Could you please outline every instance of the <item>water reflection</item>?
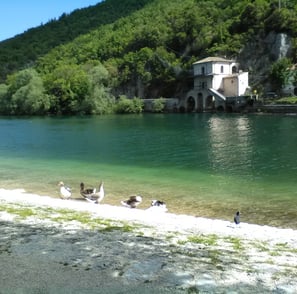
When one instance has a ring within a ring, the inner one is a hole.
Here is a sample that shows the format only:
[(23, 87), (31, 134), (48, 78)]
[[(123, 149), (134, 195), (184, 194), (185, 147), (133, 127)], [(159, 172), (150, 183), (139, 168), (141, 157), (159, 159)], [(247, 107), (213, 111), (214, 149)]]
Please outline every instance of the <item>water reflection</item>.
[(231, 119), (227, 119), (224, 117), (213, 116), (209, 118), (209, 141), (210, 145), (209, 154), (209, 160), (211, 165), (214, 170), (222, 172), (232, 172), (230, 173), (238, 172), (246, 174), (251, 173), (253, 148), (252, 141), (252, 132), (249, 119), (250, 118), (241, 116)]

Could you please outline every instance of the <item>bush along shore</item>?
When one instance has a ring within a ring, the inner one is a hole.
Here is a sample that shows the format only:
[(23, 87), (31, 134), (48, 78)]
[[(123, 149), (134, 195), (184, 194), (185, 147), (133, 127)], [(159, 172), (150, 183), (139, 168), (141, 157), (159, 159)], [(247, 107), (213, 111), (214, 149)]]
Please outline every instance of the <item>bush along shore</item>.
[(3, 266), (0, 275), (1, 290), (6, 293), (165, 293), (297, 293), (297, 231), (290, 229), (285, 229), (242, 223), (236, 225), (231, 222), (179, 215), (151, 210), (132, 209), (102, 204), (98, 205), (78, 200), (64, 200), (29, 194), (22, 190), (8, 190), (0, 189), (0, 261)]

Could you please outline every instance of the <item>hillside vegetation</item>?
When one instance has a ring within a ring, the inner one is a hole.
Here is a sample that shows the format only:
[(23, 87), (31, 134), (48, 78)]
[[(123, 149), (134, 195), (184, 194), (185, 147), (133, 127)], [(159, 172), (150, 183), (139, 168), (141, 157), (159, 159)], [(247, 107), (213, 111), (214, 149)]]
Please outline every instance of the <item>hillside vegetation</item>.
[(112, 23), (122, 17), (129, 15), (142, 7), (151, 0), (131, 0), (127, 1), (110, 0), (101, 2), (96, 5), (81, 9), (77, 9), (70, 14), (63, 13), (58, 20), (53, 19), (46, 23), (34, 28), (28, 29), (25, 33), (17, 35), (13, 38), (0, 42), (0, 79), (4, 80), (7, 74), (13, 71), (33, 65), (38, 57), (43, 56), (56, 46), (70, 42), (78, 36), (89, 32), (105, 24)]
[[(132, 106), (127, 107), (126, 97), (133, 98), (182, 97), (192, 86), (192, 62), (207, 56), (223, 56), (236, 59), (249, 43), (260, 41), (271, 32), (287, 34), (292, 41), (290, 56), (286, 56), (287, 65), (296, 64), (297, 26), (297, 0), (286, 1), (286, 6), (279, 8), (279, 1), (258, 0), (254, 1), (243, 0), (150, 0), (143, 1), (135, 0), (107, 0), (102, 3), (84, 10), (79, 10), (69, 15), (64, 15), (57, 21), (52, 21), (13, 39), (0, 43), (0, 67), (2, 73), (6, 73), (0, 88), (0, 112), (6, 114), (73, 114), (77, 113), (98, 114), (109, 112), (123, 112), (122, 105), (130, 112), (141, 111), (141, 103), (135, 98)], [(273, 64), (281, 62), (271, 57), (263, 79), (269, 78), (270, 68)], [(256, 88), (262, 80), (258, 80), (252, 86)], [(8, 54), (15, 57), (9, 59)], [(274, 79), (280, 78), (272, 75)]]

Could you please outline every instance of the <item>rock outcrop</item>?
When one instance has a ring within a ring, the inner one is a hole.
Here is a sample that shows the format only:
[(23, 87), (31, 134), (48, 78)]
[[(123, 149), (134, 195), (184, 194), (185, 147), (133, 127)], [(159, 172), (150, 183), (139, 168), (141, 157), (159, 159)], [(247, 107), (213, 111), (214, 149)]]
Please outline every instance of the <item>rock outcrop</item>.
[(238, 57), (238, 61), (244, 69), (249, 72), (249, 76), (250, 84), (257, 87), (261, 87), (269, 89), (270, 87), (268, 80), (269, 73), (272, 63), (280, 59), (285, 57), (289, 57), (292, 53), (292, 41), (290, 36), (284, 33), (279, 33), (271, 32), (264, 36), (259, 35), (249, 41), (240, 53)]

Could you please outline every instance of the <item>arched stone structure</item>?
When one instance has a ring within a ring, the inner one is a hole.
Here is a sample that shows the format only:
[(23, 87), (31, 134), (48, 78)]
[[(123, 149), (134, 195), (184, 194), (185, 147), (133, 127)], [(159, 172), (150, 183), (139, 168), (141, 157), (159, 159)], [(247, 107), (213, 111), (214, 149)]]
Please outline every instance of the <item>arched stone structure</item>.
[(196, 106), (196, 102), (194, 97), (190, 96), (191, 97), (188, 97), (186, 106), (187, 112), (191, 112), (195, 111)]
[(224, 112), (225, 110), (223, 106), (224, 105), (219, 105), (216, 110), (219, 112)]

